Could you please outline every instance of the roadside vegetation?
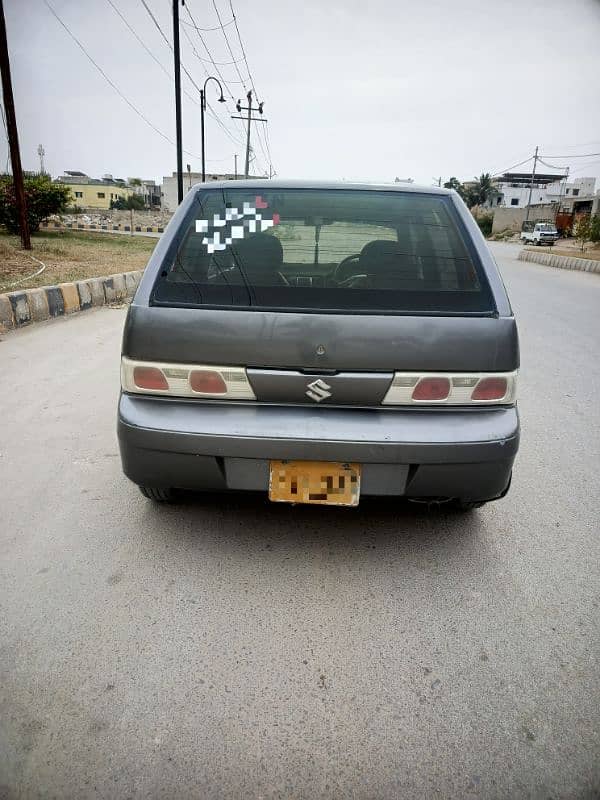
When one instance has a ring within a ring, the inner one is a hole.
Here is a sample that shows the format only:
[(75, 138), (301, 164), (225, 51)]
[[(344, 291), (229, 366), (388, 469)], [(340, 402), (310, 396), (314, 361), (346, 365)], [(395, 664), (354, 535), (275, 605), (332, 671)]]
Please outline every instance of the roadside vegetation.
[[(54, 183), (48, 174), (26, 174), (24, 178), (24, 185), (27, 209), (27, 215), (30, 233), (36, 233), (39, 229), (40, 223), (51, 215), (64, 211), (71, 197), (69, 188), (58, 183)], [(15, 196), (15, 189), (12, 175), (2, 174), (0, 178), (0, 222), (10, 233), (19, 234), (20, 224)]]
[(41, 265), (21, 249), (18, 236), (0, 232), (0, 292), (37, 287), (87, 278), (125, 272), (144, 268), (158, 240), (149, 237), (87, 233), (70, 231), (42, 232), (33, 235), (31, 256), (45, 264), (46, 268), (41, 274), (14, 287), (9, 285), (36, 272)]

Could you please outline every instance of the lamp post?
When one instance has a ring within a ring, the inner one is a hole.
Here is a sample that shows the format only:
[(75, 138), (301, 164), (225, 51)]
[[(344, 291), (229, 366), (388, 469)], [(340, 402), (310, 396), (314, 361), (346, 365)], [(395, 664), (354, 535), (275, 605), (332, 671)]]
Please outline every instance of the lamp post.
[(222, 103), (226, 102), (221, 84), (218, 79), (210, 75), (205, 82), (203, 88), (200, 92), (201, 104), (201, 145), (202, 167), (202, 182), (205, 182), (205, 136), (204, 117), (206, 106), (206, 87), (209, 81), (214, 80), (217, 84), (220, 91), (220, 96), (217, 100)]

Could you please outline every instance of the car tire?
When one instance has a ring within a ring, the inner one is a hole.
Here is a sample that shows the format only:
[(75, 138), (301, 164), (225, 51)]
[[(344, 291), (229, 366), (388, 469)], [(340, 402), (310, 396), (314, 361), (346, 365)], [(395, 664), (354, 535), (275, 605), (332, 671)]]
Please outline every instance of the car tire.
[(486, 501), (463, 501), (458, 499), (453, 502), (454, 509), (460, 512), (464, 513), (472, 511), (476, 509), (480, 508), (486, 504)]
[(159, 488), (139, 486), (140, 491), (143, 496), (157, 503), (172, 503), (174, 500), (174, 493), (173, 489), (167, 488)]

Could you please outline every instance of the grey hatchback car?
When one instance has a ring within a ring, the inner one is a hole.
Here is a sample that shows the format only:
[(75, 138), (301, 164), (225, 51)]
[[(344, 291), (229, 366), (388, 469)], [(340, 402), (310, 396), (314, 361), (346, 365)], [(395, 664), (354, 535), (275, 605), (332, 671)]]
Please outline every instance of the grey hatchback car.
[(209, 491), (244, 490), (267, 492), (272, 501), (356, 506), (361, 495), (396, 496), (426, 502), (447, 502), (465, 511), (507, 494), (519, 441), (516, 389), (519, 353), (516, 323), (501, 277), (478, 227), (457, 193), (440, 189), (400, 186), (249, 180), (198, 185), (189, 192), (154, 250), (128, 313), (123, 337), (118, 432), (123, 470), (147, 497), (159, 502), (172, 501), (178, 489)]

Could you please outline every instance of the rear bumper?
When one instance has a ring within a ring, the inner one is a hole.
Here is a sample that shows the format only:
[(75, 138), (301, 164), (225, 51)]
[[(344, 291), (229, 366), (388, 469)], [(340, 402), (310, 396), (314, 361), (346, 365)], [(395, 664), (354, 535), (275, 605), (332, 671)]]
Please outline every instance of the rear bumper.
[(466, 500), (491, 499), (502, 495), (508, 485), (519, 442), (519, 422), (516, 408), (415, 410), (393, 409), (373, 410), (206, 403), (122, 394), (119, 403), (118, 434), (124, 473), (138, 485), (205, 490), (267, 490), (269, 459), (351, 461), (363, 464), (362, 494), (406, 495), (412, 497), (459, 497)]

